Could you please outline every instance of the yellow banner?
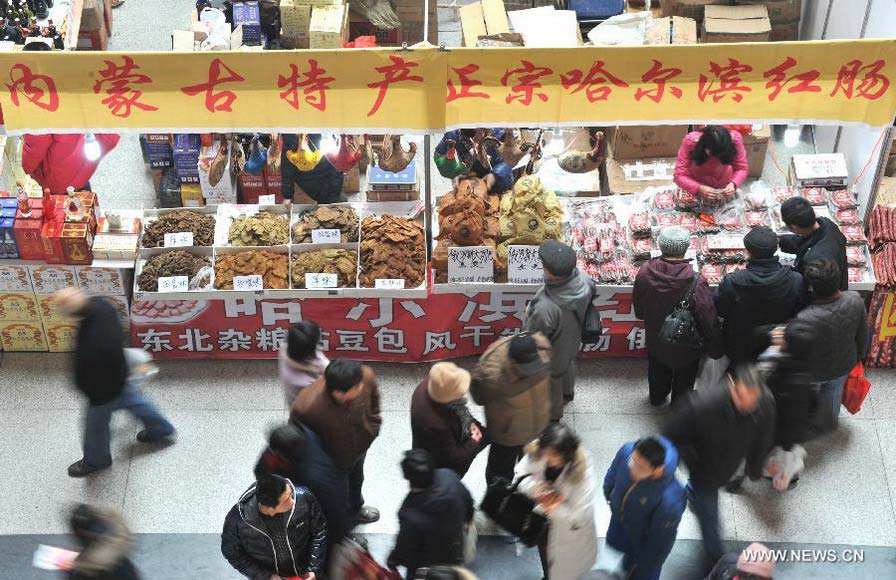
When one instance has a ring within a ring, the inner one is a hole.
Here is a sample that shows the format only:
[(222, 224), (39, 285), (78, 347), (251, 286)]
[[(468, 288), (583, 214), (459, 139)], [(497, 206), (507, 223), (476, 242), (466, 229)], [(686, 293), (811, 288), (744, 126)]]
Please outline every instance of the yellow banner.
[(860, 122), (875, 126), (889, 125), (896, 114), (896, 40), (545, 49), (453, 49), (302, 51), (183, 53), (0, 53), (0, 98), (7, 131), (16, 133), (93, 130), (186, 132), (246, 130), (377, 132), (439, 132), (447, 127), (593, 125), (736, 121)]

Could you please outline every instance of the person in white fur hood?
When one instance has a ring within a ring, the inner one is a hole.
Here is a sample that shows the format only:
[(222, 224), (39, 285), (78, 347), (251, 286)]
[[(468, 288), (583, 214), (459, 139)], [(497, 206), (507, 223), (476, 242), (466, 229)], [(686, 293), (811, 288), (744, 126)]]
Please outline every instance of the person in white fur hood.
[(323, 354), (320, 344), (321, 331), (319, 326), (313, 321), (302, 321), (289, 328), (286, 342), (281, 348), (279, 354), (279, 373), (287, 406), (289, 410), (300, 391), (322, 376), (329, 362), (328, 358)]

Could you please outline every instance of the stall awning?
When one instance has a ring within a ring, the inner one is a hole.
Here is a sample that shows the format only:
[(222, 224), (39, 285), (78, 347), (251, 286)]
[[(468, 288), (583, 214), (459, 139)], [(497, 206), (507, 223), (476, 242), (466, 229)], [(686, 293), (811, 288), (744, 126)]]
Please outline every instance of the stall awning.
[(896, 114), (896, 40), (857, 40), (853, 41), (543, 49), (368, 49), (362, 50), (176, 53), (0, 53), (0, 97), (8, 133), (68, 132), (86, 130), (120, 132), (295, 131), (384, 132), (435, 133), (451, 127), (643, 124), (737, 121), (891, 124)]

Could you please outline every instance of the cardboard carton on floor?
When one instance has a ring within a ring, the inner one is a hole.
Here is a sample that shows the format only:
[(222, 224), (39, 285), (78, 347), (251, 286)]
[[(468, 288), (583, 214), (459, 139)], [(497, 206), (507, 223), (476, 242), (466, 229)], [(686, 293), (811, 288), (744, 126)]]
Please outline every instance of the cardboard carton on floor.
[[(649, 187), (659, 187), (670, 186), (673, 182), (672, 175), (674, 168), (675, 158), (662, 158), (631, 160), (620, 160), (608, 158), (606, 164), (607, 190), (603, 195), (620, 194), (634, 194), (641, 193)], [(627, 176), (627, 170), (638, 168), (640, 175), (631, 177)]]
[(647, 21), (647, 27), (645, 37), (646, 44), (653, 45), (669, 45), (696, 44), (698, 40), (696, 19), (676, 16), (661, 18), (654, 18)]
[(740, 6), (706, 6), (702, 32), (702, 43), (766, 42), (770, 40), (771, 26), (765, 6), (757, 5), (744, 5)]
[(22, 293), (6, 293), (0, 295), (0, 321), (40, 321), (40, 311), (37, 298), (34, 294)]
[(732, 2), (728, 0), (661, 0), (662, 16), (677, 16), (691, 18), (695, 20), (698, 25), (702, 24), (705, 7), (713, 5), (728, 5)]
[(302, 3), (302, 0), (281, 0), (280, 6), (281, 24), (281, 43), (288, 48), (308, 48), (309, 40), (309, 33), (312, 9), (311, 5)]
[(0, 344), (5, 352), (22, 352), (47, 351), (47, 344), (45, 339), (43, 326), (40, 321), (17, 321), (11, 322), (0, 323)]
[(611, 141), (612, 158), (620, 160), (645, 159), (663, 157), (672, 157), (676, 156), (682, 141), (688, 131), (688, 125), (656, 125), (654, 126), (619, 126), (612, 132)]
[(747, 156), (749, 168), (749, 177), (761, 177), (763, 172), (771, 135), (770, 125), (762, 125), (754, 129), (751, 134), (743, 137), (743, 141)]
[(332, 49), (341, 48), (348, 37), (348, 8), (344, 5), (334, 5), (332, 6), (315, 6), (312, 11), (309, 34), (309, 44), (311, 49)]
[(734, 3), (738, 5), (761, 5), (766, 7), (768, 12), (768, 16), (772, 24), (796, 22), (800, 21), (802, 14), (802, 4), (801, 0), (736, 0)]

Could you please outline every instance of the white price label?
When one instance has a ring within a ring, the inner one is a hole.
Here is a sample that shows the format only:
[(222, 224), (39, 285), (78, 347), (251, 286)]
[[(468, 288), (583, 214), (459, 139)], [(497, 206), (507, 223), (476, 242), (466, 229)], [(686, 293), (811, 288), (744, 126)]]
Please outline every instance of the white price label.
[(485, 246), (472, 246), (470, 247), (455, 247), (449, 249), (448, 274), (448, 283), (492, 283), (494, 279), (494, 253), (493, 248)]
[(306, 289), (313, 289), (336, 288), (338, 283), (338, 276), (334, 273), (305, 273), (305, 285)]
[(539, 256), (539, 246), (531, 245), (510, 245), (508, 248), (508, 282), (515, 284), (541, 284), (543, 281), (543, 272), (542, 263)]
[(234, 290), (239, 291), (260, 291), (264, 290), (263, 279), (262, 275), (249, 275), (247, 276), (236, 276), (233, 278)]
[(276, 203), (274, 194), (267, 195), (262, 195), (258, 197), (258, 205), (275, 205)]
[(405, 279), (375, 279), (375, 288), (380, 289), (405, 289)]
[(312, 243), (316, 244), (323, 243), (341, 243), (341, 230), (337, 229), (314, 229), (312, 232)]
[(162, 293), (179, 292), (185, 292), (189, 290), (188, 283), (188, 276), (175, 276), (173, 277), (162, 277), (158, 278), (158, 292)]
[(194, 242), (193, 233), (191, 232), (179, 232), (175, 233), (166, 233), (164, 236), (164, 245), (166, 248), (173, 247), (192, 246)]

